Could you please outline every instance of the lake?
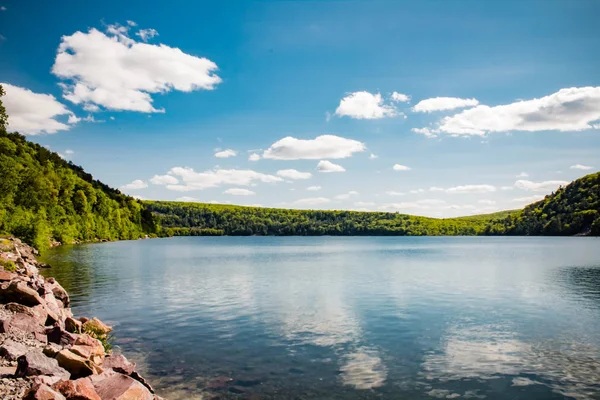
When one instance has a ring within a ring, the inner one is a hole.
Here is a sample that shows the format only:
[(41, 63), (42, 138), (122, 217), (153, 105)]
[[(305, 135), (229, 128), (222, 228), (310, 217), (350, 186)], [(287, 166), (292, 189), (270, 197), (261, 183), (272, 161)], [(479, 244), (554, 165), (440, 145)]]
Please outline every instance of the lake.
[(150, 379), (160, 395), (173, 399), (216, 398), (349, 399), (519, 399), (600, 398), (600, 238), (472, 237), (183, 237), (58, 247), (47, 253), (43, 260), (54, 266), (43, 274), (56, 277), (71, 294), (73, 312), (77, 315), (96, 316), (115, 327), (115, 346), (136, 362), (145, 376)]

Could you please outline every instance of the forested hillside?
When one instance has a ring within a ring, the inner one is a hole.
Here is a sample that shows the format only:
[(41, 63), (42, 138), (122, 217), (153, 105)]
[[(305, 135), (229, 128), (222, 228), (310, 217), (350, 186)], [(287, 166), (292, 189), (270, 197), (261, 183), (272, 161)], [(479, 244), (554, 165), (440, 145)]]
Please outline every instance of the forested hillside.
[[(15, 235), (41, 249), (47, 248), (51, 239), (66, 243), (103, 239), (110, 240), (138, 238), (146, 234), (156, 234), (156, 227), (151, 213), (145, 209), (141, 202), (95, 180), (80, 167), (64, 160), (57, 154), (37, 144), (30, 142), (17, 133), (6, 133), (6, 114), (0, 100), (0, 233)], [(4, 93), (0, 85), (0, 96)]]
[(503, 232), (506, 217), (510, 212), (492, 214), (483, 216), (443, 219), (428, 218), (395, 213), (342, 211), (300, 210), (253, 207), (160, 201), (145, 201), (144, 204), (156, 215), (166, 234), (173, 235), (345, 235), (480, 235)]
[(527, 206), (522, 210), (506, 219), (506, 223), (503, 229), (504, 233), (514, 235), (570, 235), (585, 234), (600, 236), (600, 172), (591, 174), (576, 180), (540, 201)]

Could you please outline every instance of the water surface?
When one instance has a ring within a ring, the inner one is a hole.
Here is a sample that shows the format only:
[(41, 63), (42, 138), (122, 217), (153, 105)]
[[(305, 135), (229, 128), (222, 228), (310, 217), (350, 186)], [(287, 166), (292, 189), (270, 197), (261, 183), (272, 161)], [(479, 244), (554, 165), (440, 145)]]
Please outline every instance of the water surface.
[(44, 273), (56, 277), (71, 294), (74, 314), (97, 316), (115, 326), (116, 345), (134, 360), (162, 395), (174, 399), (193, 399), (209, 393), (218, 398), (355, 399), (395, 398), (420, 399), (444, 398), (505, 399), (600, 399), (600, 240), (595, 238), (347, 237), (185, 237), (58, 247), (44, 258), (54, 267)]

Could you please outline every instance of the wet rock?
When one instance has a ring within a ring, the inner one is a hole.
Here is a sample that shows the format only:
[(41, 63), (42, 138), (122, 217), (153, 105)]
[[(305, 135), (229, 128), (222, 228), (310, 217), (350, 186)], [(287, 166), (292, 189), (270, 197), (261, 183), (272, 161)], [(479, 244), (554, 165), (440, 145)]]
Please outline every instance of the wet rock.
[(51, 387), (58, 391), (68, 399), (79, 400), (101, 400), (103, 399), (99, 396), (89, 378), (81, 378), (76, 380), (58, 382)]
[(57, 360), (47, 357), (39, 349), (33, 349), (17, 359), (18, 364), (17, 368), (16, 375), (23, 377), (27, 376), (44, 375), (57, 376), (63, 379), (69, 379), (70, 375), (66, 370), (59, 366)]
[(72, 377), (75, 378), (85, 377), (93, 374), (98, 372), (98, 371), (91, 361), (84, 358), (68, 350), (64, 349), (57, 353), (55, 357), (56, 360), (61, 367), (70, 372)]
[(24, 400), (66, 400), (65, 396), (45, 384), (34, 384), (30, 390), (25, 394)]
[(106, 357), (102, 363), (102, 367), (104, 370), (111, 369), (117, 372), (127, 375), (131, 375), (135, 370), (136, 365), (135, 362), (127, 360), (123, 355), (117, 354), (119, 355), (111, 355)]
[(81, 333), (83, 324), (79, 321), (71, 317), (67, 317), (65, 320), (65, 328), (68, 332), (75, 333)]
[(148, 400), (154, 400), (154, 395), (144, 386), (139, 382), (128, 376), (126, 376), (110, 370), (99, 375), (94, 376), (90, 378), (96, 391), (102, 399), (127, 400), (131, 399)]
[(100, 334), (106, 334), (110, 333), (113, 329), (113, 328), (103, 323), (103, 322), (96, 318), (92, 318), (83, 324), (83, 328), (87, 331), (91, 331)]
[(21, 343), (16, 342), (8, 338), (0, 347), (0, 356), (4, 357), (10, 361), (15, 361), (19, 357), (27, 353), (28, 351), (28, 347)]
[(28, 287), (26, 283), (22, 281), (11, 281), (10, 283), (6, 282), (0, 286), (0, 299), (4, 302), (16, 302), (28, 306), (35, 306), (39, 304), (43, 304), (43, 300), (37, 292), (32, 288)]

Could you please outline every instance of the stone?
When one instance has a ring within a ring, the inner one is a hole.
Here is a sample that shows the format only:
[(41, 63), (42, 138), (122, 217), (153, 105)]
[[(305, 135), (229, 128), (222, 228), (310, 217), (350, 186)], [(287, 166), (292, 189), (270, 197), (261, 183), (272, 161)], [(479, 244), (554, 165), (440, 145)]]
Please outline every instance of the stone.
[(55, 343), (49, 343), (45, 348), (44, 346), (43, 353), (47, 356), (53, 358), (62, 350), (63, 350), (63, 347)]
[(58, 391), (68, 399), (79, 400), (102, 400), (102, 399), (95, 390), (95, 389), (89, 378), (82, 378), (75, 380), (58, 382), (51, 387)]
[(25, 395), (24, 400), (66, 400), (65, 396), (45, 384), (34, 384)]
[(130, 377), (136, 380), (146, 387), (150, 392), (154, 394), (155, 392), (151, 385), (136, 371), (130, 374)]
[(0, 347), (0, 355), (4, 357), (10, 361), (15, 361), (19, 357), (27, 353), (28, 347), (21, 343), (16, 342), (8, 338)]
[(78, 335), (74, 344), (76, 345), (87, 346), (92, 348), (92, 356), (96, 356), (103, 357), (105, 356), (105, 352), (104, 347), (101, 342), (97, 339), (93, 338), (87, 334)]
[(69, 307), (70, 301), (69, 295), (66, 291), (54, 278), (51, 277), (46, 280), (47, 284), (45, 287), (47, 291), (51, 292), (57, 300), (59, 300), (62, 304), (64, 308)]
[(111, 369), (117, 372), (127, 375), (131, 375), (135, 370), (136, 365), (135, 362), (127, 360), (123, 355), (117, 354), (115, 355), (111, 355), (106, 357), (102, 363), (102, 367), (104, 370)]
[(43, 375), (57, 376), (63, 379), (69, 379), (70, 375), (68, 371), (59, 366), (59, 363), (55, 359), (46, 357), (39, 349), (33, 349), (17, 359), (18, 364), (17, 368), (16, 375), (22, 377), (28, 376)]
[(17, 276), (17, 274), (2, 270), (0, 270), (0, 281), (10, 281), (16, 278)]
[(61, 377), (55, 376), (42, 375), (38, 375), (33, 377), (32, 381), (34, 385), (38, 384), (42, 384), (50, 386), (60, 381), (61, 381)]
[(64, 346), (69, 346), (75, 344), (78, 337), (74, 334), (65, 331), (59, 326), (54, 326), (54, 327), (47, 329), (46, 332), (48, 342), (55, 343)]
[(106, 334), (110, 333), (113, 329), (113, 328), (103, 323), (103, 322), (96, 318), (92, 318), (83, 324), (83, 327), (85, 331), (90, 331), (99, 334)]
[(77, 378), (84, 377), (98, 373), (98, 371), (90, 360), (88, 360), (68, 350), (64, 349), (57, 353), (55, 357), (56, 360), (61, 367), (70, 372), (73, 378)]
[(90, 377), (96, 391), (102, 399), (121, 400), (154, 400), (153, 394), (144, 386), (139, 382), (128, 376), (123, 375), (110, 370), (99, 375)]
[(43, 304), (43, 300), (37, 292), (32, 288), (28, 287), (26, 283), (22, 281), (12, 281), (7, 284), (5, 283), (0, 286), (0, 298), (5, 302), (16, 302), (28, 306), (34, 306), (39, 304)]
[(81, 333), (82, 331), (82, 326), (83, 326), (82, 322), (75, 319), (71, 317), (67, 317), (65, 320), (65, 328), (68, 332), (77, 333)]
[(0, 376), (3, 377), (10, 376), (14, 376), (16, 372), (16, 366), (2, 366), (4, 367), (0, 367)]
[(43, 328), (35, 318), (29, 315), (18, 313), (20, 314), (15, 314), (9, 317), (0, 323), (0, 333), (7, 333), (11, 332), (20, 331), (28, 333), (42, 332)]
[(85, 317), (79, 317), (79, 321), (83, 323), (85, 323), (89, 321), (89, 318)]
[(46, 325), (50, 319), (51, 322), (54, 322), (58, 320), (57, 316), (49, 311), (45, 306), (41, 304), (33, 307), (29, 307), (22, 304), (12, 302), (7, 304), (6, 304), (5, 308), (10, 311), (14, 313), (20, 313), (28, 315), (35, 318), (42, 325)]

